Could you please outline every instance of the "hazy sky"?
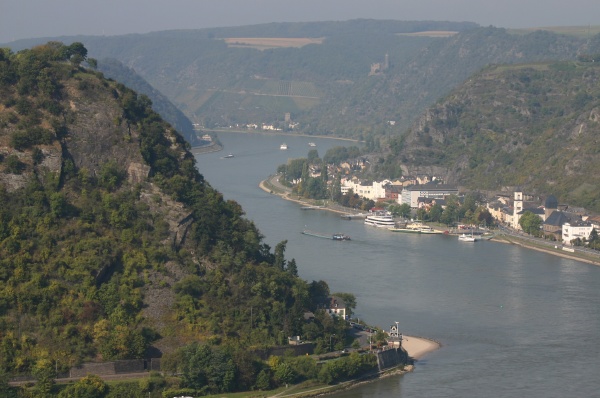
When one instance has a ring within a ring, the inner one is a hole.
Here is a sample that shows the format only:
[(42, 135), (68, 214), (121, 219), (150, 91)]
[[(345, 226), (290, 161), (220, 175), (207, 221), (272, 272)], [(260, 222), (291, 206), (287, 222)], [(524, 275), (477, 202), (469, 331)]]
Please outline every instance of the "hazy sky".
[(235, 26), (271, 22), (324, 21), (362, 18), (408, 20), (470, 21), (485, 26), (490, 25), (509, 28), (526, 27), (589, 25), (600, 25), (600, 0), (294, 0), (112, 0), (0, 0), (0, 42), (8, 42), (17, 39), (80, 34), (91, 35), (116, 35), (130, 33), (141, 33), (172, 29), (191, 29), (222, 26)]

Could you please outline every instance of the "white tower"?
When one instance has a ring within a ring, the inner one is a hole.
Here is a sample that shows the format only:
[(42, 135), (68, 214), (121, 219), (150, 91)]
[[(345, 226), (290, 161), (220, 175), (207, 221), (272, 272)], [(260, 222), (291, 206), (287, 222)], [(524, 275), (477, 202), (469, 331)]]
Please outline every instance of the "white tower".
[(514, 194), (513, 225), (511, 226), (515, 229), (519, 229), (520, 228), (519, 221), (520, 215), (517, 213), (520, 213), (523, 209), (523, 195), (522, 191), (518, 190)]

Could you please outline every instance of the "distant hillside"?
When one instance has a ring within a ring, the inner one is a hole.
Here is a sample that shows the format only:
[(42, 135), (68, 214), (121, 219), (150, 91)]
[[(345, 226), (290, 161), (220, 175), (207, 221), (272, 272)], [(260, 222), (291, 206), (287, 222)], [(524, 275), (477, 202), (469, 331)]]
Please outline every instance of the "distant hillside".
[[(484, 66), (496, 63), (521, 63), (554, 60), (574, 60), (579, 53), (591, 52), (600, 47), (598, 38), (585, 39), (542, 31), (521, 35), (510, 34), (504, 29), (480, 28), (473, 24), (457, 23), (356, 20), (343, 22), (325, 22), (301, 24), (270, 24), (233, 28), (157, 32), (150, 34), (113, 37), (90, 37), (80, 38), (90, 50), (90, 55), (100, 59), (108, 57), (117, 59), (132, 69), (165, 95), (192, 120), (207, 127), (224, 127), (240, 123), (274, 123), (285, 129), (284, 114), (290, 113), (292, 121), (300, 123), (299, 130), (306, 133), (359, 137), (402, 134), (423, 110)], [(308, 37), (323, 39), (322, 44), (311, 44), (300, 47), (274, 48), (262, 51), (249, 47), (231, 47), (222, 39), (229, 37)], [(459, 33), (448, 37), (410, 36), (405, 34), (420, 31), (454, 31)], [(369, 75), (372, 64), (383, 64), (388, 53), (388, 69)]]
[[(556, 60), (575, 60), (578, 54), (600, 52), (600, 36), (582, 37), (539, 31), (523, 34), (512, 34), (504, 29), (489, 27), (483, 28), (471, 23), (419, 21), (381, 21), (364, 19), (340, 22), (278, 23), (238, 27), (156, 32), (147, 34), (110, 37), (59, 38), (65, 42), (82, 41), (95, 59), (114, 58), (133, 70), (166, 96), (193, 121), (209, 128), (251, 123), (272, 123), (284, 129), (289, 126), (283, 119), (288, 112), (293, 122), (299, 122), (298, 131), (310, 134), (326, 134), (366, 139), (377, 136), (395, 136), (403, 133), (425, 109), (481, 68), (491, 64), (522, 63)], [(289, 38), (316, 39), (316, 44), (259, 50), (260, 46), (238, 45), (224, 40), (233, 38)], [(438, 37), (430, 34), (421, 37), (416, 32), (458, 32)], [(370, 73), (374, 64), (384, 65), (387, 53), (387, 68)], [(17, 48), (32, 41), (12, 43)]]
[(596, 172), (600, 166), (600, 67), (597, 62), (561, 62), (488, 67), (474, 76), (422, 115), (405, 136), (391, 140), (389, 161), (402, 164), (408, 173), (423, 171), (445, 176), (449, 182), (460, 184), (472, 189), (498, 189), (520, 186), (529, 192), (548, 195), (553, 193), (562, 202), (585, 207), (600, 212), (600, 175)]

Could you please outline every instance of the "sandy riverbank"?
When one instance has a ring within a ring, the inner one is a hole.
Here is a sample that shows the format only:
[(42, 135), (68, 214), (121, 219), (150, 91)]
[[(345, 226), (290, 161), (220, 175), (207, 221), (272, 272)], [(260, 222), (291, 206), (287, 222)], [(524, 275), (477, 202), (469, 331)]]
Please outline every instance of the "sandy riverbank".
[(432, 340), (420, 337), (403, 335), (402, 347), (407, 351), (408, 355), (414, 359), (420, 359), (425, 355), (440, 348), (441, 346), (439, 343)]

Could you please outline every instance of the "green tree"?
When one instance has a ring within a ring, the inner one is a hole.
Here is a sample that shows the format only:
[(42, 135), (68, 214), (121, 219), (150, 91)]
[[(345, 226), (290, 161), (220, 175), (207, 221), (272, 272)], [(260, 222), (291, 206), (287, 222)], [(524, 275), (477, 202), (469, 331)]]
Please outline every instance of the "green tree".
[(443, 210), (442, 206), (436, 203), (430, 208), (429, 213), (429, 220), (433, 222), (439, 222), (441, 218), (443, 211)]
[(295, 259), (292, 258), (288, 263), (286, 268), (289, 273), (294, 276), (298, 276), (298, 268)]
[(53, 387), (55, 383), (56, 372), (55, 369), (55, 363), (47, 358), (43, 358), (38, 360), (35, 364), (32, 369), (32, 374), (36, 380), (35, 388), (36, 392), (42, 396), (50, 396)]
[(59, 393), (58, 398), (103, 398), (108, 389), (106, 383), (99, 377), (95, 375), (89, 375), (82, 378), (75, 383), (69, 386)]
[(296, 378), (296, 374), (294, 370), (290, 364), (286, 362), (283, 362), (278, 365), (275, 370), (274, 375), (275, 380), (281, 384), (286, 384), (293, 383)]
[(286, 246), (288, 241), (286, 240), (279, 242), (276, 246), (274, 251), (275, 259), (274, 266), (279, 269), (284, 270), (286, 265), (285, 254)]
[(540, 228), (542, 224), (542, 220), (539, 216), (535, 214), (530, 211), (525, 211), (519, 220), (519, 224), (523, 231), (531, 235), (538, 236), (540, 233)]
[(96, 59), (94, 58), (88, 58), (87, 61), (88, 65), (93, 69), (97, 69), (98, 65), (98, 63)]
[(265, 368), (260, 371), (257, 376), (255, 386), (254, 384), (255, 389), (262, 391), (266, 391), (270, 389), (271, 389), (271, 374), (269, 370), (270, 369)]

